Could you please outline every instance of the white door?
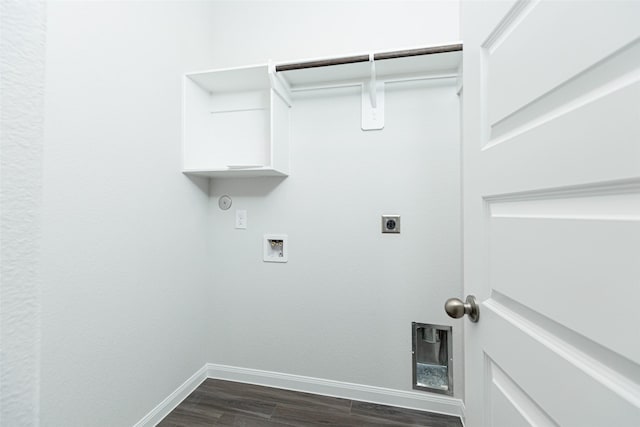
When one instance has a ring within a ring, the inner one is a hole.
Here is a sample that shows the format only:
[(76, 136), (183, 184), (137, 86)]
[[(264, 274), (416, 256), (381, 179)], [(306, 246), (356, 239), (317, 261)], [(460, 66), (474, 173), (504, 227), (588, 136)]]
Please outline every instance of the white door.
[(480, 307), (479, 323), (465, 322), (467, 426), (607, 426), (640, 427), (640, 1), (522, 1), (512, 2), (462, 2), (462, 23), (464, 46), (463, 82), (464, 254), (465, 293), (475, 295)]

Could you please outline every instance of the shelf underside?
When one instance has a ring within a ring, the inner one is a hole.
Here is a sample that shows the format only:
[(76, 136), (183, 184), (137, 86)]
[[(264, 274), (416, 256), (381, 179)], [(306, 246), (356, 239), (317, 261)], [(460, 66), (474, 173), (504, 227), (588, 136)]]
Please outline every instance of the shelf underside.
[(263, 168), (234, 169), (224, 168), (213, 168), (209, 170), (183, 170), (183, 174), (207, 177), (228, 178), (240, 178), (263, 177), (288, 177), (286, 173), (270, 168), (263, 167)]

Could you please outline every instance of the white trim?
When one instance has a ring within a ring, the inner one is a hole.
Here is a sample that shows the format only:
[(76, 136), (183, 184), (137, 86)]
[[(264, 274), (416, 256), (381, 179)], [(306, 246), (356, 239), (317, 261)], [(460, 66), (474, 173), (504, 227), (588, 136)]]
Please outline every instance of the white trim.
[(464, 403), (460, 399), (422, 392), (406, 391), (337, 381), (275, 372), (208, 363), (201, 368), (138, 422), (133, 427), (154, 427), (174, 409), (207, 378), (227, 380), (335, 397), (437, 413), (461, 417), (464, 424)]
[(172, 411), (207, 378), (208, 365), (205, 365), (195, 373), (145, 416), (133, 426), (135, 427), (151, 427), (155, 426)]
[(207, 368), (207, 376), (210, 378), (227, 380), (279, 388), (310, 393), (394, 406), (455, 416), (463, 417), (464, 411), (464, 403), (460, 399), (422, 392), (406, 391), (337, 381), (275, 372), (208, 363)]

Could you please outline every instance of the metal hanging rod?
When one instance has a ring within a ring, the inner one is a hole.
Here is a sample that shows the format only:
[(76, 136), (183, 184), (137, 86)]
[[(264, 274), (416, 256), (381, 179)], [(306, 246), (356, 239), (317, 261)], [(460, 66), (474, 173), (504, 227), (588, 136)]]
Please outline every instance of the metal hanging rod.
[[(345, 57), (296, 63), (279, 65), (276, 66), (276, 72), (322, 67), (355, 63), (363, 62), (367, 62), (371, 59), (368, 54)], [(412, 49), (388, 52), (377, 53), (373, 55), (374, 60), (381, 60), (408, 57), (460, 51), (464, 48), (462, 44), (449, 45)]]

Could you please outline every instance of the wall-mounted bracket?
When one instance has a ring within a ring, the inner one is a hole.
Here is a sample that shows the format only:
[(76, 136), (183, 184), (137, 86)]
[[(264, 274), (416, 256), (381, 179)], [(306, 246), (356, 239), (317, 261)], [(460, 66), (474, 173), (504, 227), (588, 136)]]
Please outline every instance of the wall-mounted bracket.
[(293, 103), (291, 97), (291, 88), (287, 81), (277, 74), (275, 65), (269, 60), (268, 67), (268, 71), (271, 87), (274, 92), (289, 106), (287, 107), (292, 107)]
[(375, 61), (373, 53), (369, 53), (370, 73), (370, 78), (369, 91), (371, 102), (371, 107), (375, 109), (377, 107), (376, 86), (376, 76)]
[(363, 83), (362, 88), (362, 130), (379, 130), (384, 128), (384, 82), (377, 81), (376, 75), (374, 55), (372, 53), (369, 55), (370, 71), (370, 78), (368, 82)]

